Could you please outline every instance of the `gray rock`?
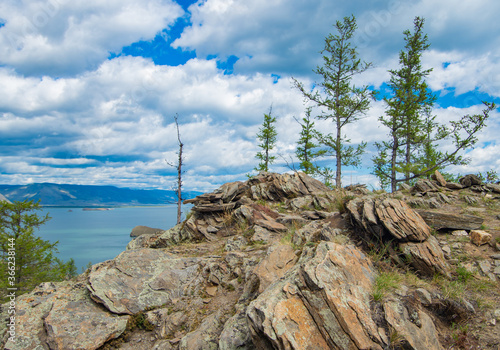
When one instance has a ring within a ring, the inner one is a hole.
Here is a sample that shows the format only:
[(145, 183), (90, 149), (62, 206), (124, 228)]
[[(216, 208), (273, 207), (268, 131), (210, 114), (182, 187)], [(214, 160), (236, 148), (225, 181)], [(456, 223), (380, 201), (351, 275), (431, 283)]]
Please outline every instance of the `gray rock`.
[(459, 179), (460, 184), (464, 187), (470, 187), (476, 185), (481, 185), (482, 183), (481, 179), (477, 176), (473, 174), (469, 174)]
[(248, 242), (246, 238), (242, 236), (233, 236), (235, 237), (230, 237), (226, 242), (224, 250), (228, 252), (240, 250), (248, 244)]
[(301, 225), (305, 224), (309, 221), (307, 220), (301, 216), (297, 215), (285, 215), (276, 219), (277, 222), (287, 226), (296, 225)]
[(450, 189), (455, 190), (463, 189), (463, 186), (460, 184), (451, 182), (447, 182), (446, 187)]
[(90, 297), (85, 285), (81, 280), (76, 282), (42, 283), (31, 292), (17, 298), (16, 329), (16, 343), (8, 341), (5, 345), (5, 349), (15, 350), (34, 349), (58, 349), (97, 349), (107, 341), (120, 336), (125, 330), (129, 316), (113, 315), (94, 303)]
[(405, 253), (410, 259), (410, 265), (423, 275), (431, 277), (437, 273), (439, 273), (448, 277), (451, 277), (450, 270), (448, 265), (444, 258), (443, 252), (434, 236), (430, 236), (425, 242), (417, 243), (411, 242), (405, 243), (401, 243), (400, 246), (401, 251)]
[(405, 183), (401, 183), (399, 186), (399, 187), (401, 190), (410, 191), (412, 187), (412, 186), (409, 185)]
[(197, 329), (183, 337), (179, 344), (179, 350), (217, 350), (219, 341), (218, 340), (220, 332), (221, 334), (223, 323), (222, 324), (223, 313), (221, 309), (215, 313), (205, 318)]
[(467, 204), (472, 205), (477, 204), (478, 202), (478, 198), (474, 196), (470, 196), (466, 195), (465, 197), (464, 195), (464, 199)]
[(247, 316), (253, 341), (257, 348), (268, 349), (305, 349), (360, 348), (383, 349), (378, 343), (382, 343), (376, 325), (372, 319), (369, 311), (370, 299), (369, 293), (375, 278), (375, 271), (369, 259), (353, 246), (344, 246), (329, 242), (321, 242), (315, 252), (309, 251), (303, 253), (302, 261), (286, 274), (286, 278), (279, 280), (272, 284), (247, 307)]
[(401, 337), (400, 344), (405, 344), (404, 349), (409, 349), (418, 350), (422, 349), (431, 350), (443, 350), (438, 339), (438, 333), (430, 316), (418, 308), (414, 307), (409, 303), (401, 305), (401, 302), (392, 299), (385, 302), (383, 307), (386, 321), (394, 330)]
[(130, 234), (130, 237), (137, 237), (144, 234), (149, 234), (149, 235), (153, 234), (157, 234), (164, 231), (164, 230), (156, 228), (153, 228), (145, 226), (140, 225), (133, 228)]
[(480, 217), (471, 215), (459, 214), (461, 215), (446, 213), (442, 213), (434, 211), (421, 210), (417, 209), (417, 213), (422, 217), (427, 224), (433, 227), (438, 230), (444, 228), (459, 230), (471, 230), (480, 228), (484, 220)]
[(419, 297), (422, 304), (425, 305), (430, 305), (432, 302), (432, 297), (430, 293), (430, 292), (423, 288), (420, 288), (416, 289), (416, 292)]
[(500, 193), (500, 184), (495, 184), (489, 183), (484, 186), (491, 191), (496, 193)]
[(423, 179), (419, 179), (416, 184), (412, 187), (411, 192), (412, 193), (420, 193), (422, 194), (430, 192), (437, 192), (438, 190), (438, 186), (433, 182), (429, 180)]
[(375, 209), (379, 219), (390, 234), (398, 240), (403, 242), (407, 241), (418, 242), (424, 242), (430, 235), (431, 230), (424, 220), (404, 202), (396, 199), (386, 199), (380, 202), (376, 202)]
[(339, 213), (336, 214), (327, 219), (322, 220), (318, 220), (310, 222), (295, 232), (294, 236), (292, 238), (292, 242), (297, 245), (302, 245), (308, 242), (317, 242), (321, 240), (328, 241), (332, 241), (334, 237), (343, 232), (342, 231), (347, 225), (346, 223)]
[(256, 349), (253, 343), (250, 335), (250, 331), (248, 327), (246, 316), (243, 310), (232, 317), (226, 322), (222, 331), (220, 335), (219, 344), (219, 350), (252, 350)]
[(265, 258), (254, 268), (254, 274), (260, 279), (259, 292), (264, 291), (271, 283), (280, 278), (292, 267), (294, 266), (298, 256), (295, 255), (294, 251), (290, 245), (274, 245), (269, 248)]
[(179, 258), (161, 250), (144, 248), (125, 251), (114, 259), (92, 266), (88, 279), (89, 283), (88, 287), (92, 298), (96, 301), (103, 304), (111, 312), (119, 314), (134, 314), (149, 307), (159, 306), (184, 295), (193, 284), (201, 284), (199, 273), (199, 258)]
[(267, 230), (267, 229), (257, 225), (255, 225), (254, 228), (254, 233), (252, 237), (252, 241), (261, 241), (265, 243), (268, 243), (272, 241), (275, 236), (271, 231)]

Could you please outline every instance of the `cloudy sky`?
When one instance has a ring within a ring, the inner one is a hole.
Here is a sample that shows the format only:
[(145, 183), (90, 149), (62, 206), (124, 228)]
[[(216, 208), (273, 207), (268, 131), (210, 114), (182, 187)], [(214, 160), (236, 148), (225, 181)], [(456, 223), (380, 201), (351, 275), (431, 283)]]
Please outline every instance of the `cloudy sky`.
[[(319, 80), (312, 70), (322, 63), (320, 52), (336, 21), (354, 13), (359, 27), (355, 40), (361, 59), (374, 63), (374, 68), (355, 79), (357, 83), (379, 88), (389, 79), (388, 69), (398, 69), (398, 54), (404, 45), (402, 31), (412, 29), (414, 16), (423, 16), (431, 47), (423, 57), (425, 67), (434, 69), (427, 82), (439, 98), (433, 112), (442, 120), (450, 120), (482, 110), (481, 100), (500, 101), (500, 2), (493, 0), (389, 0), (176, 0), (29, 0), (23, 1), (5, 0), (0, 3), (0, 184), (43, 182), (106, 185), (140, 188), (171, 189), (175, 170), (166, 164), (176, 160), (177, 143), (173, 116), (178, 114), (186, 158), (184, 180), (186, 189), (207, 191), (229, 181), (244, 180), (256, 165), (257, 140), (255, 136), (270, 105), (277, 120), (278, 141), (276, 152), (283, 156), (271, 169), (282, 173), (292, 161), (300, 128), (293, 118), (305, 115), (303, 99), (290, 80), (294, 77), (308, 86)], [(362, 168), (344, 170), (344, 184), (362, 182), (376, 186), (377, 181), (370, 173), (373, 142), (383, 140), (388, 132), (376, 120), (384, 111), (384, 103), (373, 102), (366, 118), (345, 130), (352, 143), (369, 142)], [(500, 132), (499, 112), (495, 110), (474, 151), (468, 151), (471, 161), (467, 167), (449, 167), (448, 171), (462, 174), (493, 169), (500, 173), (500, 146), (496, 141)], [(316, 122), (322, 130), (328, 131), (332, 124)]]

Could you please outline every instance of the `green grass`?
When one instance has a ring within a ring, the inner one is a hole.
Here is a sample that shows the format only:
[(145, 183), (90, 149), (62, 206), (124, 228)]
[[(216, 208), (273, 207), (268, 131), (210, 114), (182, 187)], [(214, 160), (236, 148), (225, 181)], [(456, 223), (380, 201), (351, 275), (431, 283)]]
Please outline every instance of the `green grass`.
[(374, 286), (372, 293), (372, 296), (375, 301), (382, 301), (388, 293), (398, 288), (404, 278), (400, 273), (396, 272), (381, 272), (377, 277), (375, 281)]

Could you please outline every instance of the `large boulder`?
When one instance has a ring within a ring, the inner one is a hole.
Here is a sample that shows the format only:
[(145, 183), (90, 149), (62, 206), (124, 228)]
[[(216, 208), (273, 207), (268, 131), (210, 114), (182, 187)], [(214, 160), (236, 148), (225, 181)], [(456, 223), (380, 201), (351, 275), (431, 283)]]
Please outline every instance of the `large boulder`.
[(411, 266), (421, 274), (425, 276), (431, 277), (438, 273), (451, 278), (450, 269), (444, 257), (443, 252), (436, 238), (431, 235), (425, 242), (419, 243), (409, 242), (400, 244), (400, 250), (407, 256)]
[(385, 199), (384, 201), (378, 202), (375, 209), (379, 219), (391, 235), (399, 241), (404, 242), (408, 241), (415, 242), (424, 242), (430, 235), (431, 230), (424, 220), (403, 201), (395, 199)]
[(92, 298), (112, 312), (118, 314), (134, 314), (150, 307), (159, 306), (186, 294), (190, 288), (201, 287), (201, 283), (199, 259), (195, 258), (181, 258), (157, 249), (142, 248), (144, 249), (127, 250), (114, 259), (93, 266), (88, 277), (88, 288)]
[(382, 200), (376, 200), (370, 197), (361, 197), (348, 202), (346, 207), (351, 216), (353, 223), (362, 230), (373, 236), (374, 240), (380, 241), (385, 235), (389, 234), (392, 238), (402, 242), (412, 241), (413, 242), (424, 242), (430, 234), (430, 228), (418, 213), (417, 213), (404, 202), (400, 200), (390, 198)]
[(43, 283), (30, 293), (18, 297), (16, 301), (16, 342), (7, 341), (4, 348), (11, 350), (40, 349), (84, 349), (93, 350), (100, 347), (109, 340), (116, 338), (125, 331), (129, 316), (114, 315), (93, 302), (83, 282), (62, 282), (58, 283)]
[(480, 185), (482, 184), (482, 180), (476, 175), (473, 174), (469, 174), (459, 179), (460, 184), (464, 187), (466, 188), (468, 187)]
[(352, 246), (344, 246), (329, 242), (321, 242), (315, 252), (310, 251), (286, 277), (274, 283), (248, 306), (247, 315), (253, 340), (258, 348), (293, 349), (369, 348), (383, 349), (371, 339), (377, 339), (381, 342), (376, 326), (369, 313), (370, 293), (376, 274), (370, 260), (360, 251)]
[[(370, 259), (354, 246), (337, 244), (330, 242), (321, 242), (316, 249), (306, 249), (298, 263), (282, 278), (274, 282), (248, 306), (246, 314), (253, 341), (258, 349), (382, 349), (388, 348), (394, 345), (394, 340), (390, 338), (391, 330), (397, 329), (399, 341), (405, 345), (404, 349), (441, 349), (438, 340), (438, 335), (430, 317), (415, 302), (411, 304), (402, 299), (393, 298), (381, 305), (384, 312), (380, 314), (380, 308), (372, 307), (371, 293), (377, 274)], [(429, 347), (421, 347), (427, 343)], [(413, 322), (419, 325), (409, 325)]]
[(277, 202), (281, 202), (285, 200), (323, 192), (328, 192), (329, 188), (321, 182), (310, 177), (301, 172), (297, 172), (292, 174), (283, 174), (267, 173), (263, 172), (249, 181), (251, 196), (254, 200), (263, 200)]

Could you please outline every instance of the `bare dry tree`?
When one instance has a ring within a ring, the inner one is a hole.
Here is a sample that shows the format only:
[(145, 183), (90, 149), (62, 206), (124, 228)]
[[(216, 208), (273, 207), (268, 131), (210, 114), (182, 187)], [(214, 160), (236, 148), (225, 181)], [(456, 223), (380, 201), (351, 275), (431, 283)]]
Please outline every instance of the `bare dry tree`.
[(177, 170), (177, 180), (174, 189), (176, 193), (177, 199), (177, 224), (181, 223), (181, 217), (182, 213), (181, 209), (182, 201), (182, 184), (183, 186), (182, 177), (182, 167), (184, 159), (183, 158), (183, 144), (181, 140), (180, 131), (178, 121), (178, 113), (174, 117), (175, 125), (176, 125), (178, 145), (179, 147), (177, 165), (167, 161), (167, 164), (173, 167)]

